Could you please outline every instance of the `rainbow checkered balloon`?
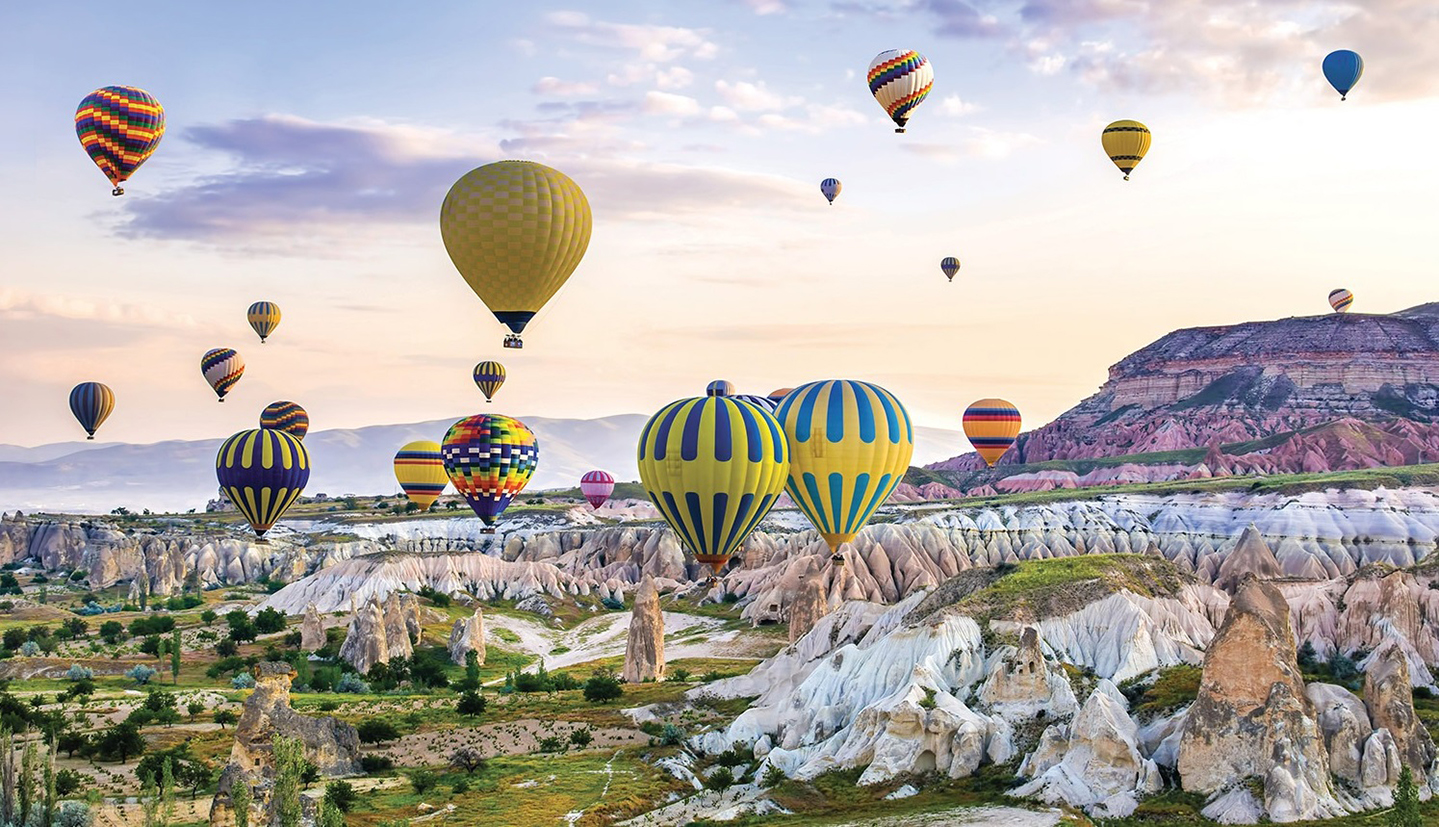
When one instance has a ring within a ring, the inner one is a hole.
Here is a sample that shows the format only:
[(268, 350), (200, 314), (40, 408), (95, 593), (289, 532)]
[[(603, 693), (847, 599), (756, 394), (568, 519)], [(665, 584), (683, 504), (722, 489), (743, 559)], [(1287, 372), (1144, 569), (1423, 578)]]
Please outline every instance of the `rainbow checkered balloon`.
[(534, 434), (521, 420), (498, 414), (478, 414), (458, 421), (449, 429), (441, 445), (441, 453), (446, 473), (458, 492), (463, 495), (477, 516), (487, 525), (493, 525), (510, 503), (525, 487), (537, 467), (538, 443)]
[(122, 195), (124, 191), (119, 185), (127, 180), (155, 151), (165, 132), (165, 116), (163, 108), (153, 96), (141, 89), (125, 86), (109, 86), (96, 90), (85, 97), (78, 106), (75, 117), (75, 129), (82, 146), (93, 161), (114, 186), (113, 195)]

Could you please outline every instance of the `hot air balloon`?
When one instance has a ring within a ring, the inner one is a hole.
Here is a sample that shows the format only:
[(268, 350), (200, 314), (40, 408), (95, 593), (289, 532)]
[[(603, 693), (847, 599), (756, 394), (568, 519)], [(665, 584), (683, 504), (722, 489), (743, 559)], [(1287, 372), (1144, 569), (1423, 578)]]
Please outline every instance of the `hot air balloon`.
[(222, 491), (248, 521), (259, 538), (264, 535), (302, 493), (310, 474), (310, 461), (306, 450), (300, 440), (281, 430), (258, 428), (237, 433), (223, 443), (217, 455), (216, 473)]
[(709, 565), (717, 575), (778, 498), (789, 467), (789, 444), (775, 419), (764, 411), (725, 396), (682, 399), (665, 406), (644, 425), (638, 447), (639, 472), (646, 492), (671, 528), (701, 564)]
[(395, 455), (393, 465), (396, 479), (409, 500), (417, 505), (420, 511), (427, 511), (443, 492), (448, 482), (448, 478), (441, 453), (441, 446), (434, 441), (421, 440), (405, 444)]
[(535, 435), (520, 420), (497, 414), (477, 414), (458, 421), (449, 429), (442, 443), (441, 450), (445, 471), (458, 492), (463, 495), (474, 512), (486, 525), (485, 533), (494, 533), (493, 526), (502, 512), (524, 488), (535, 470), (538, 459), (538, 444)]
[(765, 396), (746, 394), (734, 395), (731, 398), (754, 405), (772, 414), (778, 408), (778, 401)]
[(718, 396), (732, 396), (735, 392), (735, 386), (727, 380), (718, 379), (710, 382), (706, 388), (706, 395), (711, 397)]
[(108, 386), (97, 382), (82, 382), (73, 388), (69, 397), (69, 405), (73, 415), (87, 432), (87, 439), (93, 440), (96, 431), (113, 410), (115, 401), (113, 392)]
[(308, 431), (309, 421), (307, 412), (299, 404), (289, 401), (276, 401), (267, 406), (261, 413), (259, 423), (261, 428), (281, 430), (302, 441)]
[(924, 56), (913, 50), (890, 50), (881, 53), (872, 60), (867, 73), (867, 81), (872, 94), (897, 125), (895, 132), (903, 134), (910, 114), (928, 95), (933, 85), (933, 69)]
[(1327, 80), (1341, 95), (1341, 100), (1347, 100), (1347, 94), (1358, 82), (1362, 76), (1364, 65), (1361, 56), (1352, 50), (1338, 50), (1328, 54), (1324, 59), (1322, 65), (1323, 73)]
[(1334, 311), (1341, 313), (1347, 313), (1354, 301), (1354, 297), (1350, 290), (1340, 288), (1332, 291), (1328, 295), (1329, 302)]
[(580, 490), (593, 509), (599, 509), (609, 498), (613, 492), (615, 485), (614, 478), (609, 474), (601, 470), (593, 470), (583, 475), (580, 482)]
[(828, 202), (832, 205), (835, 199), (840, 193), (842, 189), (842, 184), (838, 179), (832, 178), (826, 178), (821, 182), (820, 187), (822, 194), (827, 198)]
[(119, 196), (125, 193), (121, 186), (155, 151), (165, 132), (165, 116), (163, 108), (153, 96), (141, 89), (125, 86), (109, 86), (96, 90), (85, 97), (78, 106), (75, 117), (75, 129), (83, 148), (113, 186), (112, 195)]
[(460, 274), (501, 323), (513, 332), (504, 339), (506, 348), (524, 347), (520, 336), (526, 325), (570, 277), (585, 253), (591, 236), (592, 218), (588, 201), (578, 185), (564, 174), (541, 164), (524, 161), (503, 161), (476, 168), (460, 178), (447, 193), (441, 209), (440, 226), (445, 247)]
[(951, 283), (954, 276), (960, 269), (960, 261), (955, 257), (951, 256), (943, 259), (940, 264), (940, 268), (947, 278)]
[(254, 331), (259, 335), (261, 343), (265, 343), (266, 339), (278, 326), (281, 320), (281, 312), (279, 306), (272, 302), (260, 301), (252, 304), (247, 311), (247, 320)]
[(1151, 132), (1143, 123), (1132, 120), (1118, 120), (1106, 126), (1102, 132), (1102, 146), (1109, 158), (1124, 174), (1124, 179), (1129, 180), (1130, 173), (1144, 157), (1151, 144)]
[(963, 415), (963, 429), (971, 444), (991, 468), (1014, 442), (1021, 429), (1020, 411), (1012, 404), (1002, 399), (988, 398), (976, 401), (968, 407)]
[(229, 348), (215, 348), (206, 352), (202, 358), (200, 364), (203, 376), (216, 392), (220, 402), (224, 402), (224, 397), (239, 380), (245, 369), (244, 359), (234, 350)]
[(482, 361), (473, 368), (473, 379), (476, 385), (486, 397), (487, 402), (492, 402), (492, 397), (504, 383), (507, 375), (504, 366), (495, 361)]
[(803, 384), (784, 398), (775, 414), (789, 440), (792, 456), (786, 490), (828, 544), (833, 561), (842, 563), (839, 548), (852, 540), (904, 476), (913, 451), (913, 429), (905, 408), (890, 392), (876, 385), (860, 381), (830, 380)]
[(767, 396), (768, 398), (776, 402), (776, 406), (789, 394), (793, 392), (794, 388), (787, 388), (789, 387), (772, 390)]

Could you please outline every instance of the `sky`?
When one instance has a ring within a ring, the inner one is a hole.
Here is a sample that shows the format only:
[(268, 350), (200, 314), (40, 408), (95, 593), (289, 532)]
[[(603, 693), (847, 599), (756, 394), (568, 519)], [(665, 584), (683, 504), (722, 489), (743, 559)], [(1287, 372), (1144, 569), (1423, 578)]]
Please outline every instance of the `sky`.
[[(419, 421), (485, 410), (574, 419), (651, 411), (723, 377), (750, 394), (826, 378), (869, 379), (893, 391), (922, 425), (956, 428), (967, 403), (991, 395), (1013, 400), (1036, 427), (1095, 391), (1117, 360), (1176, 328), (1318, 314), (1335, 286), (1356, 292), (1355, 312), (1390, 312), (1437, 299), (1433, 135), (1439, 113), (1439, 7), (1425, 0), (1353, 3), (1216, 0), (1093, 0), (829, 2), (766, 0), (499, 4), (461, 2), (312, 4), (261, 1), (238, 5), (156, 1), (120, 17), (102, 4), (0, 4), (0, 71), (12, 79), (0, 173), (0, 443), (34, 445), (83, 437), (65, 402), (75, 382), (105, 381), (118, 399), (100, 438), (128, 442), (220, 437), (251, 426), (266, 403), (289, 398), (308, 408), (314, 429)], [(568, 284), (526, 330), (524, 351), (501, 350), (503, 330), (455, 272), (438, 236), (438, 206), (451, 183), (471, 168), (505, 158), (536, 160), (568, 173), (587, 193), (595, 218), (589, 251)], [(74, 106), (96, 86), (139, 85), (165, 105), (168, 133), (118, 199), (73, 135)], [(917, 48), (934, 66), (934, 90), (898, 136), (863, 82), (870, 58), (887, 48)], [(1129, 183), (1102, 154), (1099, 130), (1121, 117), (1145, 121), (1155, 143)], [(235, 346), (249, 368), (221, 406), (197, 368), (202, 352)], [(1365, 55), (1365, 76), (1344, 103), (1321, 76), (1322, 56), (1342, 47)], [(470, 380), (472, 365), (493, 357), (508, 365), (509, 380), (489, 407)], [(245, 307), (259, 299), (278, 302), (285, 318), (265, 346), (245, 324)], [(845, 187), (829, 207), (817, 185), (832, 175)], [(938, 270), (948, 254), (963, 262), (952, 284)]]

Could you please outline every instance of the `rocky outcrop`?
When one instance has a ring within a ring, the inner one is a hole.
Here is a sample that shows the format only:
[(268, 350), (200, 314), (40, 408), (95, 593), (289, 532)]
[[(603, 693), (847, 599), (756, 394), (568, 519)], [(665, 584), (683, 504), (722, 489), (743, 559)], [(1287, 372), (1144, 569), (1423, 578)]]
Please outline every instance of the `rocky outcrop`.
[(1297, 663), (1287, 604), (1279, 590), (1269, 583), (1251, 578), (1243, 582), (1222, 626), (1206, 653), (1199, 695), (1188, 713), (1176, 763), (1185, 790), (1214, 794), (1241, 787), (1250, 778), (1263, 782), (1263, 810), (1273, 822), (1328, 817), (1345, 812), (1331, 785), (1329, 756)]
[(1433, 740), (1415, 713), (1407, 656), (1395, 642), (1391, 641), (1378, 649), (1368, 661), (1364, 687), (1364, 704), (1367, 709), (1374, 729), (1387, 731), (1392, 738), (1400, 758), (1411, 770), (1417, 779), (1426, 779), (1434, 768), (1436, 749)]
[(298, 739), (304, 748), (305, 757), (324, 775), (339, 776), (358, 773), (360, 752), (358, 735), (353, 727), (332, 717), (311, 718), (294, 711), (289, 704), (289, 687), (295, 672), (289, 664), (266, 662), (256, 668), (256, 687), (245, 703), (235, 729), (235, 739), (228, 764), (224, 768), (211, 807), (209, 820), (212, 827), (228, 827), (235, 823), (231, 791), (236, 784), (244, 783), (252, 790), (253, 808), (251, 823), (266, 823), (271, 791), (275, 778), (273, 747), (275, 736), (281, 736)]
[(1015, 796), (1036, 798), (1051, 804), (1065, 803), (1084, 808), (1093, 815), (1104, 817), (1126, 817), (1136, 809), (1138, 796), (1160, 791), (1163, 779), (1155, 762), (1144, 757), (1138, 745), (1138, 728), (1124, 707), (1122, 696), (1110, 682), (1102, 682), (1084, 703), (1072, 723), (1050, 725), (1041, 736), (1041, 745), (1020, 769), (1032, 779), (1012, 792)]
[(413, 653), (413, 647), (421, 641), (422, 629), (418, 599), (413, 593), (392, 591), (385, 600), (383, 612), (390, 658), (409, 658)]
[(1283, 570), (1279, 562), (1261, 536), (1256, 525), (1250, 524), (1243, 531), (1233, 550), (1226, 556), (1220, 565), (1213, 582), (1215, 586), (1232, 594), (1237, 591), (1242, 580), (1250, 576), (1265, 580), (1270, 580), (1283, 576)]
[(1061, 665), (1046, 661), (1038, 630), (1027, 626), (1022, 632), (1019, 647), (1003, 647), (993, 655), (987, 669), (988, 675), (978, 690), (977, 696), (980, 703), (992, 713), (1013, 721), (1028, 719), (1041, 714), (1058, 717), (1070, 717), (1078, 704), (1067, 676)]
[(486, 657), (484, 626), (482, 610), (478, 606), (471, 617), (457, 619), (450, 633), (447, 649), (451, 661), (458, 665), (464, 665), (470, 652), (476, 653), (479, 664), (484, 665)]
[(790, 608), (788, 625), (789, 641), (791, 645), (805, 635), (828, 610), (822, 585), (816, 576), (803, 579)]
[(651, 680), (662, 680), (664, 673), (664, 622), (659, 603), (659, 595), (653, 578), (647, 576), (642, 582), (635, 596), (628, 632), (622, 676), (625, 681), (635, 683)]
[(323, 647), (326, 643), (326, 633), (322, 617), (313, 603), (307, 605), (301, 626), (301, 651), (313, 652)]
[(360, 674), (366, 674), (375, 663), (388, 663), (392, 658), (408, 658), (414, 655), (404, 607), (397, 603), (389, 610), (373, 597), (369, 601), (361, 605), (353, 613), (339, 656), (351, 664)]

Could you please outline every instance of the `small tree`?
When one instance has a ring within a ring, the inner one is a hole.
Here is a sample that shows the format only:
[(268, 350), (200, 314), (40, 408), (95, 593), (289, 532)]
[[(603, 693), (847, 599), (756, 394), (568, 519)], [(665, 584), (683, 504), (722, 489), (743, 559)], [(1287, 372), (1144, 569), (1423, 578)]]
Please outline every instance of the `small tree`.
[(235, 712), (231, 710), (218, 710), (213, 714), (213, 719), (215, 723), (223, 728), (229, 725), (235, 724), (237, 720), (237, 716)]
[(172, 684), (178, 684), (178, 676), (181, 666), (181, 631), (177, 628), (173, 630), (170, 646), (170, 656), (172, 675)]
[(1394, 794), (1394, 804), (1387, 817), (1387, 827), (1423, 827), (1423, 823), (1417, 789), (1412, 771), (1407, 764), (1402, 766), (1400, 776)]
[(450, 757), (449, 766), (456, 769), (464, 769), (468, 775), (479, 769), (484, 769), (487, 764), (487, 760), (483, 754), (477, 747), (466, 745), (455, 750)]
[(302, 813), (300, 796), (305, 760), (300, 739), (276, 735), (272, 741), (275, 760), (276, 776), (272, 794), (272, 799), (276, 822), (281, 827), (298, 827)]
[(592, 742), (593, 738), (592, 731), (588, 728), (580, 728), (571, 732), (569, 736), (569, 742), (581, 748), (587, 747)]
[(339, 809), (326, 797), (320, 804), (315, 823), (315, 827), (345, 827), (343, 812)]
[(205, 705), (200, 700), (192, 700), (187, 703), (186, 708), (190, 721), (194, 722), (195, 718), (205, 710)]
[(242, 778), (231, 788), (231, 794), (234, 816), (235, 827), (249, 827), (250, 819), (250, 809), (252, 801), (252, 796), (248, 785)]
[(124, 673), (125, 677), (131, 678), (139, 685), (146, 685), (157, 674), (157, 670), (143, 664), (139, 664)]
[(409, 780), (416, 794), (421, 795), (434, 787), (437, 781), (435, 773), (430, 769), (422, 769), (413, 770), (407, 774)]
[(623, 696), (623, 690), (619, 680), (612, 670), (602, 669), (596, 671), (585, 683), (583, 693), (586, 700), (595, 703), (607, 703)]
[(360, 722), (357, 728), (358, 739), (363, 743), (379, 743), (385, 741), (393, 740), (400, 736), (394, 725), (385, 720), (376, 718), (369, 718)]
[(358, 795), (354, 788), (348, 781), (337, 780), (327, 783), (324, 801), (330, 804), (340, 812), (349, 812), (358, 799)]
[(484, 713), (487, 706), (487, 700), (476, 692), (464, 692), (457, 701), (457, 712), (462, 715), (474, 717)]

